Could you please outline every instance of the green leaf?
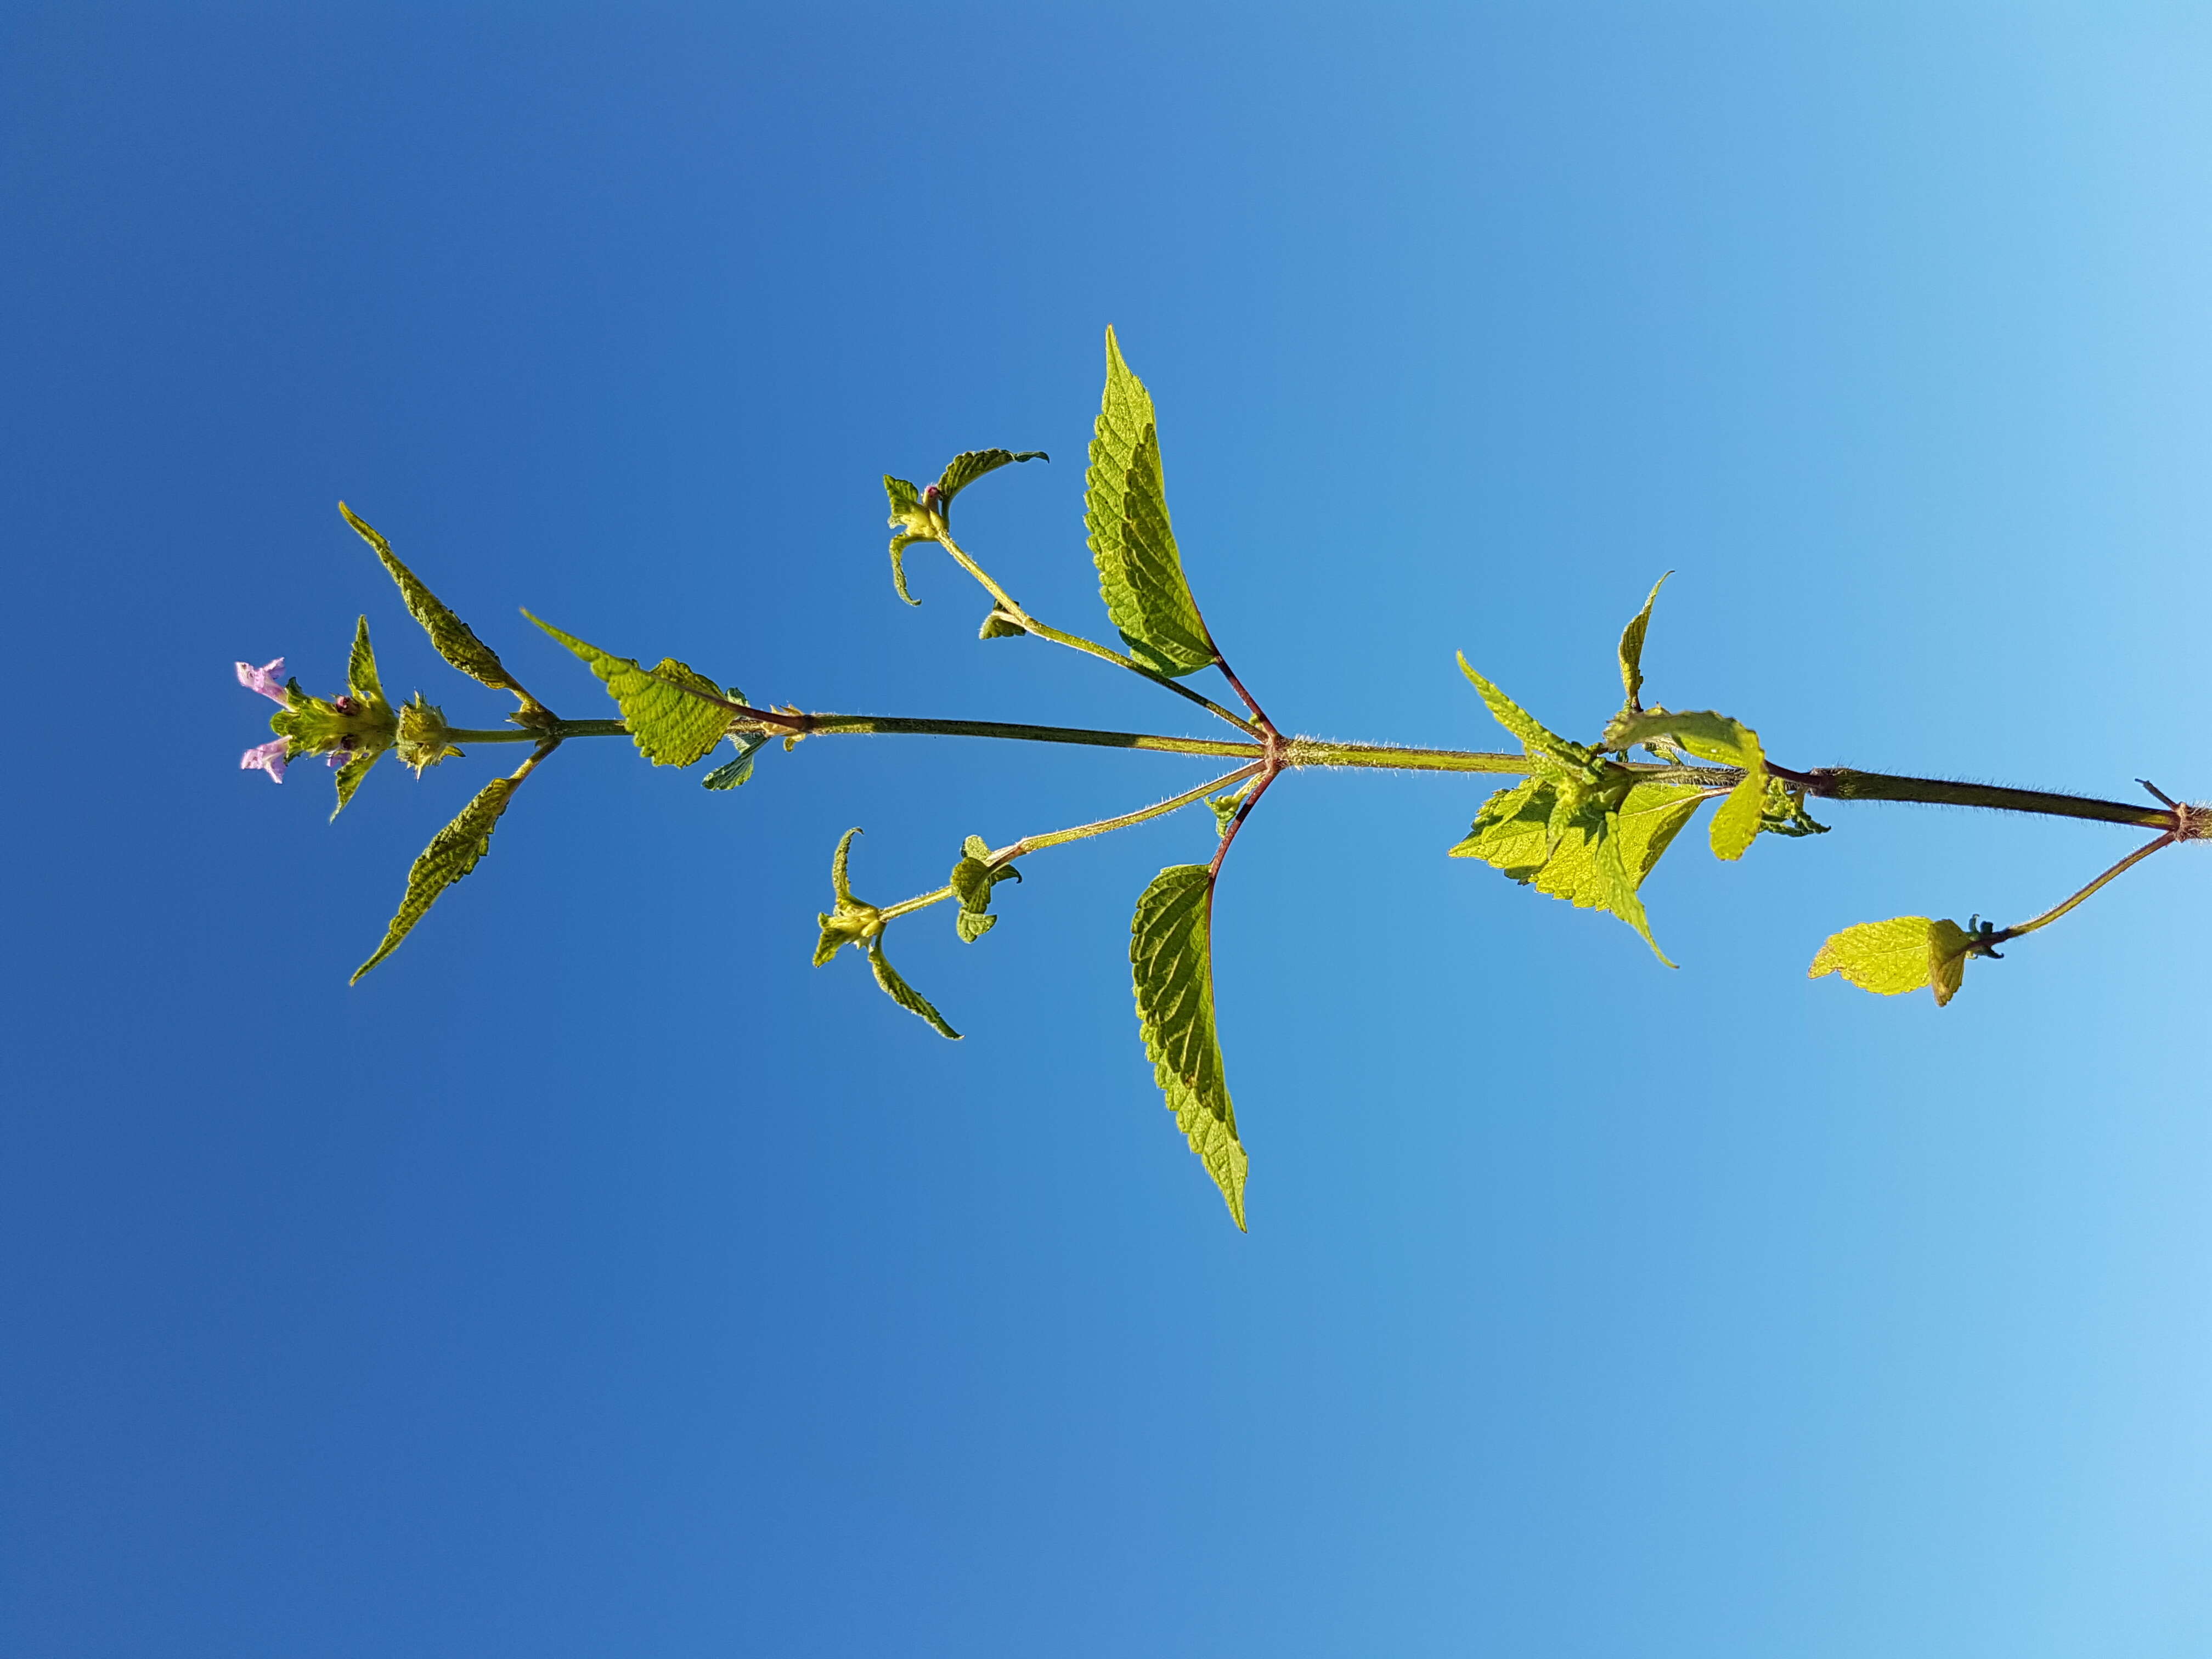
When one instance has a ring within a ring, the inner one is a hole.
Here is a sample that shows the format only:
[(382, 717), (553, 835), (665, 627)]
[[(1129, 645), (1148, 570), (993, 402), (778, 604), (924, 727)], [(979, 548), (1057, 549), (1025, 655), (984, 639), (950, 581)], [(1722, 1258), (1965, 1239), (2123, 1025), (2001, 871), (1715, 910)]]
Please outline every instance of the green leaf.
[(911, 482), (884, 474), (884, 483), (890, 511), (889, 525), (901, 532), (890, 539), (890, 550), (895, 587), (900, 598), (912, 606), (921, 604), (908, 592), (903, 565), (904, 550), (918, 542), (935, 542), (940, 527), (921, 500), (920, 490)]
[(1961, 986), (1966, 959), (1985, 950), (1980, 937), (1950, 921), (1908, 916), (1854, 926), (1832, 936), (1823, 944), (1808, 969), (1808, 978), (1838, 974), (1852, 983), (1877, 994), (1898, 996), (1929, 985), (1939, 1006), (1946, 1006)]
[(1603, 796), (1593, 791), (1577, 805), (1563, 807), (1559, 786), (1540, 777), (1493, 794), (1479, 812), (1468, 836), (1449, 850), (1449, 856), (1480, 858), (1518, 882), (1579, 907), (1607, 910), (1631, 926), (1667, 965), (1674, 965), (1655, 943), (1638, 891), (1643, 882), (1705, 797), (1697, 787), (1643, 782), (1631, 787), (1617, 807), (1607, 807)]
[(1111, 327), (1106, 334), (1108, 375), (1091, 450), (1085, 502), (1088, 536), (1109, 616), (1138, 661), (1170, 678), (1188, 674), (1218, 661), (1218, 655), (1183, 574), (1165, 501), (1155, 414), (1150, 395), (1123, 361)]
[(943, 1036), (957, 1042), (962, 1036), (923, 996), (913, 988), (891, 966), (883, 953), (882, 937), (879, 933), (869, 942), (868, 958), (878, 984), (894, 1001), (925, 1020)]
[(664, 659), (649, 672), (634, 659), (619, 658), (556, 628), (525, 611), (523, 614), (585, 662), (605, 684), (629, 726), (635, 746), (656, 765), (690, 766), (710, 753), (730, 727), (731, 712), (718, 684), (672, 658)]
[(860, 827), (856, 826), (845, 832), (834, 852), (831, 876), (836, 901), (842, 907), (855, 902), (849, 878), (849, 856), (851, 844), (854, 837), (863, 832)]
[(963, 845), (963, 855), (953, 867), (948, 880), (960, 907), (956, 915), (956, 931), (963, 942), (973, 943), (994, 926), (997, 918), (988, 914), (993, 890), (1001, 880), (1022, 880), (1021, 873), (1012, 866), (995, 866), (988, 862), (990, 849), (980, 836), (969, 836)]
[(1249, 1162), (1238, 1137), (1216, 1030), (1210, 946), (1212, 874), (1206, 866), (1185, 865), (1164, 868), (1139, 898), (1133, 920), (1131, 957), (1136, 1003), (1146, 1049), (1154, 1066), (1156, 1080), (1190, 1146), (1220, 1190), (1240, 1231), (1245, 1227), (1243, 1195)]
[(1790, 785), (1786, 780), (1769, 775), (1766, 798), (1762, 808), (1759, 832), (1794, 838), (1827, 833), (1830, 827), (1814, 821), (1806, 808), (1804, 789)]
[(768, 734), (760, 732), (731, 733), (732, 740), (738, 751), (736, 757), (713, 769), (702, 779), (702, 786), (708, 790), (725, 791), (735, 788), (749, 781), (752, 775), (757, 751), (769, 741)]
[(499, 658), (394, 555), (386, 539), (340, 501), (339, 510), (356, 532), (372, 547), (398, 587), (410, 613), (424, 629), (435, 648), (448, 663), (486, 685), (511, 691), (528, 710), (539, 708), (538, 701), (505, 670)]
[(960, 453), (945, 469), (937, 485), (947, 518), (951, 500), (959, 491), (981, 477), (1009, 465), (1049, 458), (1043, 451), (1015, 453), (1000, 447)]
[(884, 926), (879, 908), (854, 898), (848, 876), (849, 851), (853, 839), (863, 831), (857, 826), (843, 834), (834, 854), (831, 873), (835, 901), (832, 913), (817, 915), (821, 933), (811, 962), (817, 967), (827, 964), (843, 945), (864, 945), (879, 935)]
[(386, 702), (375, 662), (367, 619), (364, 614), (358, 619), (356, 635), (350, 650), (347, 678), (349, 695), (357, 701), (371, 703), (382, 703)]
[(1619, 657), (1625, 696), (1625, 708), (1631, 711), (1640, 710), (1640, 690), (1644, 680), (1640, 667), (1640, 659), (1654, 605), (1665, 580), (1674, 573), (1670, 571), (1663, 574), (1654, 586), (1641, 611), (1626, 626), (1619, 644)]
[(1583, 768), (1594, 758), (1594, 750), (1553, 733), (1518, 706), (1496, 685), (1472, 668), (1462, 653), (1458, 660), (1464, 674), (1475, 687), (1496, 720), (1521, 742), (1529, 758), (1547, 762), (1556, 768), (1575, 770)]
[(979, 631), (979, 640), (1026, 636), (1027, 630), (994, 608), (986, 617)]
[(1251, 785), (1248, 782), (1220, 795), (1207, 798), (1206, 804), (1216, 817), (1218, 834), (1226, 838)]
[(361, 783), (386, 750), (381, 747), (359, 750), (337, 769), (335, 774), (337, 804), (331, 816), (332, 822), (344, 808)]
[(1739, 768), (1746, 774), (1715, 814), (1709, 834), (1716, 857), (1731, 861), (1741, 858), (1760, 830), (1768, 803), (1768, 779), (1758, 734), (1735, 720), (1711, 711), (1680, 712), (1654, 709), (1638, 712), (1625, 710), (1607, 725), (1602, 741), (1607, 748), (1623, 751), (1656, 738), (1671, 738), (1691, 754), (1710, 763)]
[(1711, 848), (1717, 858), (1731, 861), (1740, 859), (1761, 830), (1766, 798), (1766, 778), (1762, 770), (1751, 772), (1725, 797), (1712, 819), (1709, 832)]
[(410, 869), (403, 899), (378, 949), (354, 974), (349, 983), (356, 982), (394, 951), (447, 888), (469, 873), (488, 849), (491, 834), (521, 779), (511, 776), (493, 779), (454, 818), (434, 836)]

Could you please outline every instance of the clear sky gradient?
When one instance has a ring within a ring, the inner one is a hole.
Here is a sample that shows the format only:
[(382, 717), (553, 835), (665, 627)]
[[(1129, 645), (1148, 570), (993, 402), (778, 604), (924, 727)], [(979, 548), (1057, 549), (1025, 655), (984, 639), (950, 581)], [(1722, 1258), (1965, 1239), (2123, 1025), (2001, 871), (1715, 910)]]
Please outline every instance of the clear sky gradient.
[(1000, 842), (1149, 802), (1209, 775), (1176, 757), (891, 738), (811, 740), (724, 796), (611, 744), (570, 745), (522, 793), (483, 866), (356, 989), (410, 858), (502, 757), (477, 752), (416, 781), (387, 761), (334, 826), (326, 773), (240, 774), (268, 710), (230, 672), (283, 653), (310, 690), (336, 690), (355, 617), (368, 614), (388, 684), (489, 725), (507, 705), (440, 664), (334, 505), (347, 499), (564, 714), (611, 713), (599, 686), (515, 611), (805, 707), (1191, 731), (1196, 710), (1069, 652), (973, 638), (984, 605), (941, 554), (918, 550), (911, 611), (887, 580), (880, 472), (924, 478), (963, 447), (1050, 450), (963, 501), (969, 543), (1038, 615), (1103, 628), (1080, 526), (1081, 467), (1110, 322), (1158, 398), (1176, 527), (1213, 631), (1285, 726), (1339, 738), (1501, 747), (1452, 654), (1467, 655), (1556, 728), (1589, 736), (1616, 703), (1613, 640), (1662, 570), (1649, 696), (1744, 717), (1779, 757), (2117, 793), (2212, 794), (2203, 639), (2212, 526), (2212, 26), (2184, 7), (121, 8), (0, 9), (0, 482), (14, 717), (0, 1176), (0, 1650), (25, 1656), (1463, 1655), (2194, 1659), (2212, 1650), (2212, 1103), (2205, 1086), (2207, 853), (2163, 854), (1934, 1008), (1803, 976), (1826, 933), (1899, 913), (2025, 919), (2135, 844), (2111, 827), (1869, 805), (1722, 867), (1690, 836), (1645, 890), (1670, 973), (1625, 928), (1443, 857), (1486, 793), (1480, 781), (1313, 775), (1284, 781), (1239, 842), (1218, 904), (1221, 1020), (1253, 1176), (1239, 1236), (1152, 1090), (1129, 1005), (1127, 921), (1152, 873), (1211, 850), (1203, 812), (1036, 859), (972, 949), (937, 912), (896, 936), (898, 963), (969, 1036), (949, 1045), (878, 994), (858, 960), (807, 965), (836, 837), (857, 823), (860, 891), (887, 901), (939, 883), (968, 833)]

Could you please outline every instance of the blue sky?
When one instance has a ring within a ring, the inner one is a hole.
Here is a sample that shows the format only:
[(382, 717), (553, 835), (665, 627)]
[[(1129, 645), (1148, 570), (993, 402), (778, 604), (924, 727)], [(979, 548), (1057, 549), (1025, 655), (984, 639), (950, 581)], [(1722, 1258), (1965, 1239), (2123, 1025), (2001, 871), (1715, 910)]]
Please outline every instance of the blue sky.
[(229, 668), (283, 653), (310, 689), (335, 689), (355, 616), (368, 614), (388, 684), (489, 725), (504, 704), (438, 663), (334, 507), (347, 499), (564, 714), (607, 712), (599, 688), (514, 610), (807, 707), (1185, 731), (1183, 704), (1040, 643), (976, 644), (975, 590), (921, 549), (911, 611), (890, 591), (878, 484), (984, 444), (1052, 452), (963, 501), (969, 544), (1041, 617), (1103, 628), (1080, 527), (1081, 465), (1109, 321), (1157, 397), (1177, 535), (1214, 634), (1285, 726), (1337, 738), (1496, 746), (1456, 650), (1558, 728), (1589, 735), (1614, 705), (1613, 636), (1663, 569), (1650, 696), (1741, 715), (1778, 757), (2125, 794), (2203, 781), (2212, 31), (2186, 8), (1725, 7), (222, 9), (77, 6), (0, 10), (0, 395), (17, 724), (0, 1202), (0, 1645), (21, 1654), (1335, 1654), (2198, 1656), (2212, 1643), (2203, 854), (2164, 854), (1933, 1008), (1803, 978), (1827, 932), (1898, 913), (2024, 919), (2132, 845), (2125, 831), (1929, 809), (1838, 806), (1832, 834), (1718, 866), (1689, 837), (1645, 890), (1670, 974), (1626, 929), (1444, 858), (1485, 793), (1475, 781), (1329, 775), (1287, 780), (1240, 839), (1218, 906), (1221, 1022), (1252, 1170), (1249, 1236), (1237, 1234), (1152, 1092), (1128, 1002), (1128, 908), (1157, 868), (1208, 854), (1203, 815), (1036, 859), (981, 944), (908, 923), (896, 959), (969, 1036), (944, 1044), (841, 962), (807, 966), (834, 841), (856, 823), (860, 891), (889, 899), (937, 884), (965, 834), (1000, 841), (1131, 807), (1207, 775), (1174, 757), (898, 739), (814, 739), (724, 796), (610, 744), (570, 744), (523, 792), (484, 864), (384, 968), (349, 991), (418, 848), (491, 772), (481, 754), (415, 780), (381, 769), (334, 826), (323, 774), (240, 775), (264, 712)]

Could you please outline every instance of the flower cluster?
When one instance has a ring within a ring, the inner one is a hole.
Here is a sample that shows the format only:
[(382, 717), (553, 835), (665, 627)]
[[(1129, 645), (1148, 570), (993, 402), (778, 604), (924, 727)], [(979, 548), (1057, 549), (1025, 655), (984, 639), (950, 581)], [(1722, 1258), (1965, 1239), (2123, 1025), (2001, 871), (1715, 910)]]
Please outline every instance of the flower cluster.
[(245, 751), (240, 768), (264, 771), (275, 781), (283, 782), (287, 766), (304, 755), (321, 754), (336, 771), (340, 809), (372, 766), (399, 738), (400, 719), (382, 694), (364, 617), (358, 627), (349, 665), (347, 692), (328, 700), (310, 696), (285, 674), (283, 657), (258, 667), (241, 660), (234, 665), (240, 684), (279, 704), (270, 722), (275, 738)]

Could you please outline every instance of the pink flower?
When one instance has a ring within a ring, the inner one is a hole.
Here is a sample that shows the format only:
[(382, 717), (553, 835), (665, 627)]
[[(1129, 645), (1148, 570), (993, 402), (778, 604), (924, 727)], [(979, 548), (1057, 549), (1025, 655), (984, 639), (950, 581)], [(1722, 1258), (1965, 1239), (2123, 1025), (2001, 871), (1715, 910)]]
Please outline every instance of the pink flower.
[[(240, 769), (261, 769), (267, 772), (274, 782), (282, 783), (284, 775), (286, 740), (279, 738), (246, 751), (240, 760)], [(244, 665), (240, 665), (242, 681), (246, 672)]]
[(238, 680), (245, 687), (287, 706), (289, 702), (283, 675), (284, 659), (281, 656), (264, 666), (256, 668), (243, 661), (235, 664)]

